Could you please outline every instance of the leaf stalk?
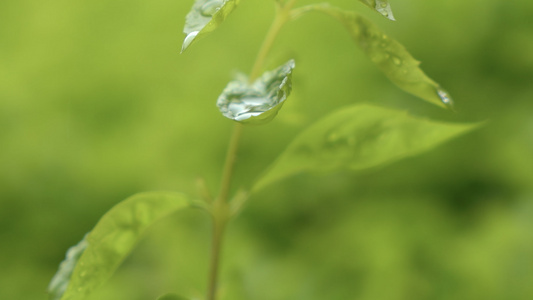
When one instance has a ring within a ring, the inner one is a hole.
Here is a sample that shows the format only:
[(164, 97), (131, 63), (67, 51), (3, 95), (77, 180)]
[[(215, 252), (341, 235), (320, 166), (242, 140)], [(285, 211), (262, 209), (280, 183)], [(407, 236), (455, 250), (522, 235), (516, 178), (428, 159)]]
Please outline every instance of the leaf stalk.
[[(238, 210), (230, 207), (228, 199), (238, 151), (243, 129), (243, 125), (239, 123), (235, 123), (230, 141), (225, 161), (219, 193), (212, 204), (210, 212), (212, 217), (213, 225), (211, 252), (206, 300), (216, 300), (217, 292), (217, 286), (220, 260), (224, 234), (228, 223)], [(254, 81), (260, 76), (265, 60), (273, 45), (273, 44), (284, 24), (291, 19), (291, 9), (297, 0), (290, 0), (283, 4), (278, 4), (276, 8), (276, 15), (268, 31), (257, 55), (249, 77), (250, 82)], [(241, 207), (243, 203), (239, 203), (237, 207)], [(241, 202), (246, 201), (244, 196)]]

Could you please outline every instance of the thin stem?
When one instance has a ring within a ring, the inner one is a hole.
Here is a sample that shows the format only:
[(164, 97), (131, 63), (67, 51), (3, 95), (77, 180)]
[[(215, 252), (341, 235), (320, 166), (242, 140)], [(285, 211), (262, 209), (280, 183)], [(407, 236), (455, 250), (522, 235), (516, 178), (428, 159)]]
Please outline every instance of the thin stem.
[[(213, 220), (213, 230), (209, 274), (206, 300), (215, 300), (216, 298), (218, 275), (223, 238), (226, 226), (231, 216), (231, 209), (229, 205), (228, 200), (240, 140), (242, 133), (243, 127), (240, 123), (236, 123), (230, 141), (223, 171), (219, 195), (215, 198), (211, 208), (211, 212)], [(253, 82), (260, 74), (265, 60), (275, 40), (284, 24), (290, 19), (290, 9), (297, 0), (289, 0), (286, 4), (277, 6), (276, 16), (264, 40), (250, 74), (250, 81)]]
[(266, 58), (272, 47), (275, 40), (284, 24), (290, 19), (290, 10), (297, 0), (289, 0), (285, 5), (277, 7), (276, 15), (273, 22), (270, 27), (259, 51), (249, 77), (250, 82), (253, 82), (260, 75)]
[(231, 185), (231, 181), (234, 169), (240, 138), (242, 134), (242, 124), (236, 123), (234, 127), (227, 153), (221, 181), (220, 193), (214, 202), (211, 210), (213, 221), (213, 226), (212, 241), (210, 259), (210, 267), (208, 281), (207, 300), (212, 300), (216, 299), (216, 296), (218, 273), (223, 237), (226, 225), (230, 215), (229, 211), (228, 198), (229, 192)]
[(238, 150), (239, 146), (239, 142), (242, 134), (243, 125), (239, 123), (235, 123), (229, 145), (225, 161), (222, 177), (220, 189), (220, 193), (215, 201), (226, 203), (228, 198), (232, 178)]
[(217, 218), (213, 216), (213, 230), (211, 252), (211, 257), (209, 274), (208, 283), (207, 300), (212, 300), (216, 299), (218, 272), (223, 238), (227, 222), (227, 219), (223, 219), (217, 220)]
[(331, 8), (331, 5), (328, 3), (316, 3), (308, 5), (302, 6), (292, 10), (290, 14), (291, 21), (299, 18), (303, 15), (308, 12), (315, 11), (320, 11), (330, 15), (333, 17), (335, 17), (328, 8)]

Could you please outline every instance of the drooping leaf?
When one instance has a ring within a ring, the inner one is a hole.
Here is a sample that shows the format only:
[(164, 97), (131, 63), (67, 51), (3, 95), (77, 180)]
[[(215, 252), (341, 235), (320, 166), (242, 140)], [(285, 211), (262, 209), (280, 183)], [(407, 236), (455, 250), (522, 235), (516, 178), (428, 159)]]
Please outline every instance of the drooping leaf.
[(217, 100), (217, 105), (221, 113), (228, 118), (246, 124), (263, 124), (272, 120), (277, 114), (286, 99), (290, 94), (292, 87), (291, 79), (293, 70), (295, 66), (294, 59), (290, 61), (274, 70), (265, 73), (251, 84), (248, 82), (248, 78), (242, 76), (229, 83)]
[(59, 270), (52, 280), (49, 289), (51, 300), (82, 300), (107, 280), (130, 252), (147, 228), (160, 219), (179, 209), (192, 205), (191, 201), (183, 194), (171, 192), (149, 192), (135, 195), (126, 199), (115, 206), (102, 217), (91, 232), (86, 235), (81, 243), (68, 250), (66, 260), (62, 263)]
[(189, 300), (189, 299), (179, 295), (172, 293), (170, 294), (166, 294), (158, 298), (157, 300)]
[(357, 105), (332, 113), (314, 124), (294, 139), (288, 147), (278, 158), (259, 181), (255, 185), (253, 190), (258, 190), (273, 182), (294, 174), (306, 171), (331, 172), (345, 169), (354, 170), (360, 170), (388, 163), (429, 150), (447, 140), (473, 129), (477, 124), (456, 124), (436, 122), (415, 117), (404, 112), (367, 105)]
[(388, 0), (358, 0), (361, 2), (366, 5), (372, 9), (373, 9), (385, 17), (391, 20), (395, 21), (390, 5)]
[(236, 7), (239, 4), (240, 0), (195, 0), (191, 11), (187, 14), (184, 29), (186, 36), (182, 45), (182, 53), (192, 44), (202, 37), (215, 30), (227, 17)]
[(66, 255), (65, 260), (61, 263), (57, 272), (52, 279), (49, 285), (48, 289), (50, 296), (50, 300), (59, 300), (66, 290), (75, 267), (88, 244), (85, 236), (78, 244), (68, 249)]
[(344, 25), (356, 43), (366, 54), (391, 81), (403, 90), (441, 107), (449, 108), (453, 108), (453, 101), (446, 91), (438, 84), (426, 75), (419, 67), (420, 62), (413, 58), (404, 46), (384, 33), (370, 21), (356, 13), (333, 7), (327, 4), (319, 4), (307, 6), (300, 10), (299, 14), (305, 13), (311, 11), (317, 11), (325, 13), (333, 17)]

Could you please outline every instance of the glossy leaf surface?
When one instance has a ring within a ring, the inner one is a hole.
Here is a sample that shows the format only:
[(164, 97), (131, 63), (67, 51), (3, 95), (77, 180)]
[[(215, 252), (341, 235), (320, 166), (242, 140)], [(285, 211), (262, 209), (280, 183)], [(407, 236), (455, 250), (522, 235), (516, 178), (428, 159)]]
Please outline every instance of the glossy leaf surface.
[[(191, 205), (191, 201), (182, 194), (170, 192), (150, 192), (135, 195), (117, 204), (102, 217), (91, 232), (87, 234), (83, 241), (73, 248), (69, 249), (66, 260), (61, 265), (60, 269), (52, 281), (49, 287), (63, 286), (63, 290), (59, 289), (50, 289), (51, 299), (72, 300), (82, 300), (107, 280), (136, 244), (148, 227), (160, 219), (177, 210)], [(73, 272), (65, 272), (64, 264), (69, 265), (73, 268)], [(79, 258), (74, 260), (75, 256)]]
[(473, 129), (477, 125), (441, 123), (415, 117), (403, 112), (367, 105), (357, 105), (333, 113), (311, 126), (297, 137), (293, 141), (274, 163), (262, 178), (254, 185), (254, 191), (271, 183), (297, 173), (307, 171), (332, 172), (345, 169), (354, 170), (360, 170), (388, 163), (429, 150), (447, 140)]
[(66, 256), (65, 260), (61, 263), (57, 272), (51, 281), (49, 285), (48, 289), (50, 296), (50, 300), (59, 300), (66, 290), (75, 267), (88, 244), (85, 236), (77, 245), (73, 246), (67, 250)]
[(327, 14), (333, 17), (343, 24), (350, 34), (356, 43), (378, 67), (392, 82), (405, 91), (436, 105), (447, 108), (453, 108), (453, 101), (446, 91), (438, 84), (430, 78), (419, 68), (420, 62), (413, 58), (404, 46), (384, 33), (370, 21), (354, 12), (346, 11), (324, 4), (322, 5), (312, 5), (307, 7), (305, 12), (312, 11), (319, 11)]
[(181, 52), (183, 52), (191, 45), (204, 36), (213, 31), (224, 22), (227, 17), (236, 7), (239, 4), (240, 0), (195, 0), (191, 11), (187, 14), (184, 29), (186, 36), (183, 43)]
[(221, 113), (226, 117), (235, 121), (247, 124), (263, 124), (269, 122), (275, 117), (292, 90), (292, 72), (295, 66), (294, 60), (290, 61), (274, 70), (265, 73), (251, 84), (248, 82), (248, 78), (243, 76), (229, 83), (217, 100), (217, 105)]
[(392, 12), (389, 1), (387, 0), (358, 0), (361, 2), (379, 13), (385, 17), (389, 19), (394, 21), (395, 19)]

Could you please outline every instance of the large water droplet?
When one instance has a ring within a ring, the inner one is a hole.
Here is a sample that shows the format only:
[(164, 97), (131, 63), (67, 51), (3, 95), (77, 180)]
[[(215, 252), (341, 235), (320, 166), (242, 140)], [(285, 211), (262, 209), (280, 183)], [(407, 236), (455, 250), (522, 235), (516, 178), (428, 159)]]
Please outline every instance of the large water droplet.
[(241, 86), (241, 83), (236, 83), (230, 88), (233, 90), (224, 97), (220, 97), (217, 101), (217, 105), (224, 116), (225, 116), (236, 121), (243, 121), (252, 117), (259, 116), (276, 105), (275, 101), (267, 95), (245, 85)]
[(261, 115), (264, 112), (242, 112), (244, 113), (240, 113), (236, 116), (234, 118), (235, 121), (243, 121), (249, 119), (249, 118)]
[(211, 1), (207, 2), (200, 7), (200, 14), (206, 17), (212, 17), (223, 5), (223, 1), (221, 0), (217, 0), (219, 1)]
[(195, 31), (191, 32), (186, 36), (182, 45), (182, 49), (181, 52), (185, 51), (186, 47), (187, 49), (198, 34), (200, 32), (198, 31)]
[[(222, 114), (226, 117), (233, 120), (253, 124), (259, 124), (266, 123), (273, 119), (284, 101), (290, 92), (290, 75), (294, 66), (294, 61), (291, 61), (275, 70), (264, 73), (261, 77), (250, 84), (247, 78), (242, 77), (229, 83), (217, 100), (217, 106)], [(253, 117), (258, 117), (251, 120), (247, 120)]]
[(437, 94), (441, 100), (442, 103), (449, 107), (453, 107), (453, 101), (452, 99), (447, 92), (439, 88), (438, 90), (437, 88)]

